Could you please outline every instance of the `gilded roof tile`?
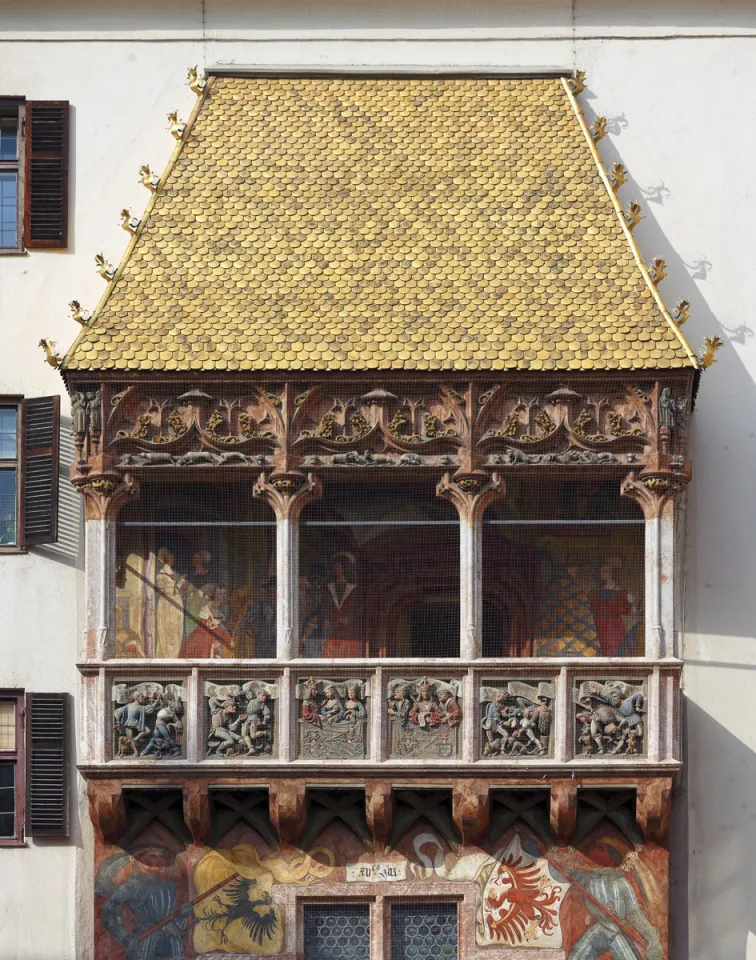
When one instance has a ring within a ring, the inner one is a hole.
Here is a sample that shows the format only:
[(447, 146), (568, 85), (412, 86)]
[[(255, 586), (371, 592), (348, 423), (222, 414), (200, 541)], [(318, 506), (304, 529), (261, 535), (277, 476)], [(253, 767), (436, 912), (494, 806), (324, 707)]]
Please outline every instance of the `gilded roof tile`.
[(201, 369), (360, 370), (546, 370), (619, 369), (696, 366), (696, 360), (646, 275), (573, 98), (562, 81), (553, 79), (214, 78), (104, 299), (64, 360), (67, 370)]

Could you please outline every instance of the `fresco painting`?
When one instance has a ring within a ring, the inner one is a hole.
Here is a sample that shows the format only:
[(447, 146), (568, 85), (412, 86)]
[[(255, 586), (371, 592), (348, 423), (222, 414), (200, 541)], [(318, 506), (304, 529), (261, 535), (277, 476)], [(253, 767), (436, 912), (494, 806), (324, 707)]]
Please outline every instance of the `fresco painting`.
[(273, 851), (251, 829), (237, 825), (216, 848), (181, 844), (155, 829), (128, 852), (105, 844), (101, 851), (96, 883), (96, 960), (181, 960), (200, 957), (221, 960), (233, 957), (293, 956), (291, 936), (286, 936), (292, 902), (313, 897), (342, 901), (358, 896), (384, 896), (396, 903), (412, 898), (465, 893), (459, 907), (469, 916), (459, 955), (469, 960), (501, 956), (496, 950), (550, 950), (563, 960), (664, 960), (667, 931), (667, 852), (654, 844), (635, 845), (605, 820), (575, 848), (551, 846), (525, 827), (510, 829), (491, 851), (468, 845), (453, 849), (428, 825), (418, 824), (392, 849), (368, 851), (362, 841), (342, 825), (327, 826), (307, 853), (287, 844)]
[(141, 504), (133, 522), (127, 510), (117, 532), (117, 569), (115, 611), (115, 656), (121, 658), (274, 658), (276, 650), (275, 525), (247, 495), (229, 503), (198, 494), (188, 495), (185, 500), (166, 501), (153, 492), (149, 503)]

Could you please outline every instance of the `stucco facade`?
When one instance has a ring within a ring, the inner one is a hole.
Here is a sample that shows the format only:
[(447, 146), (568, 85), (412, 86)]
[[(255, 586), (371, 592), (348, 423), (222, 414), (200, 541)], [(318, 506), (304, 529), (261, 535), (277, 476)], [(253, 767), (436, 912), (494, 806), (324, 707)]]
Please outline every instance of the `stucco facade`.
[[(589, 84), (581, 102), (587, 116), (606, 115), (608, 134), (598, 146), (607, 167), (619, 159), (630, 172), (624, 195), (640, 199), (645, 217), (633, 234), (647, 261), (663, 255), (669, 272), (660, 289), (668, 306), (684, 298), (692, 303), (685, 333), (694, 348), (714, 334), (726, 340), (716, 365), (703, 376), (691, 429), (693, 479), (687, 491), (684, 560), (675, 571), (686, 603), (677, 653), (684, 661), (684, 768), (674, 799), (670, 853), (670, 956), (678, 960), (746, 960), (756, 956), (751, 798), (756, 784), (752, 709), (754, 591), (750, 557), (755, 518), (751, 492), (756, 456), (748, 419), (753, 404), (756, 354), (746, 309), (751, 300), (753, 101), (756, 13), (748, 2), (630, 4), (550, 0), (516, 3), (245, 3), (64, 4), (33, 2), (0, 4), (0, 94), (72, 102), (71, 177), (71, 238), (68, 250), (0, 257), (0, 314), (6, 339), (0, 362), (0, 394), (63, 395), (65, 425), (67, 399), (58, 374), (45, 364), (37, 343), (44, 336), (67, 348), (77, 331), (65, 305), (73, 298), (93, 307), (104, 287), (91, 262), (100, 249), (116, 263), (127, 241), (118, 221), (121, 208), (142, 211), (146, 195), (136, 173), (143, 162), (161, 171), (174, 147), (164, 116), (172, 109), (187, 117), (196, 99), (185, 85), (186, 66), (219, 64), (387, 71), (410, 67), (419, 71), (585, 69)], [(0, 558), (0, 600), (7, 613), (0, 634), (0, 685), (4, 688), (70, 691), (77, 704), (72, 741), (80, 744), (80, 677), (75, 665), (85, 654), (84, 525), (74, 491), (63, 482), (59, 544)], [(92, 837), (83, 782), (74, 778), (71, 842), (30, 841), (27, 847), (0, 850), (0, 954), (16, 960), (92, 957)]]

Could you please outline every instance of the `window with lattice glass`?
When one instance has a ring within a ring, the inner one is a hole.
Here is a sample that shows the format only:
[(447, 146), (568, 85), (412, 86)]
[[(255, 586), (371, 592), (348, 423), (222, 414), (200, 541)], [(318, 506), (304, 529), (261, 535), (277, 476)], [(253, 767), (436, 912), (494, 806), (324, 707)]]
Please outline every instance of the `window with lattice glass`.
[(24, 746), (21, 728), (23, 693), (14, 691), (8, 691), (0, 694), (0, 846), (16, 845), (23, 841), (23, 831)]
[(435, 902), (393, 904), (391, 912), (391, 960), (455, 960), (458, 956), (458, 936), (457, 903), (440, 903)]
[(339, 904), (317, 904), (304, 906), (304, 960), (366, 960), (370, 960), (370, 904)]
[(19, 211), (19, 175), (20, 116), (18, 107), (0, 107), (0, 249), (15, 249), (19, 247), (20, 220)]

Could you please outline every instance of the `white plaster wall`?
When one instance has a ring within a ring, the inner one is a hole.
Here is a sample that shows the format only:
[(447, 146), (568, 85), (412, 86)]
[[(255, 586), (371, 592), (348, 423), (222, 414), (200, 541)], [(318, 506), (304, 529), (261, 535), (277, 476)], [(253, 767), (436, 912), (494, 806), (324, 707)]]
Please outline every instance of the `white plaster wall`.
[[(687, 754), (685, 781), (677, 798), (673, 842), (673, 950), (674, 960), (754, 960), (756, 956), (756, 757), (756, 577), (753, 573), (756, 375), (753, 321), (756, 252), (753, 166), (756, 144), (756, 5), (750, 0), (396, 0), (203, 0), (75, 0), (0, 0), (0, 93), (70, 100), (73, 106), (71, 249), (0, 260), (0, 391), (42, 394), (61, 389), (57, 374), (44, 364), (36, 341), (49, 336), (65, 348), (77, 331), (65, 304), (75, 297), (91, 308), (104, 289), (91, 260), (98, 250), (116, 262), (127, 242), (117, 215), (124, 205), (139, 213), (148, 198), (136, 175), (144, 161), (161, 170), (173, 147), (164, 115), (177, 106), (185, 118), (195, 98), (184, 86), (186, 66), (193, 63), (374, 65), (567, 66), (588, 70), (584, 109), (610, 117), (610, 135), (599, 146), (607, 161), (622, 159), (633, 177), (620, 196), (642, 199), (646, 218), (635, 233), (646, 256), (665, 256), (670, 274), (660, 288), (669, 304), (684, 296), (694, 304), (686, 332), (694, 345), (717, 333), (728, 342), (703, 380), (693, 427), (695, 474), (689, 497), (686, 565)], [(59, 551), (0, 558), (0, 685), (74, 690), (82, 588), (73, 533)], [(72, 845), (0, 851), (0, 957), (5, 960), (56, 960), (88, 957), (91, 890), (73, 885), (75, 860), (88, 861), (77, 826)], [(49, 914), (39, 923), (41, 904)]]

